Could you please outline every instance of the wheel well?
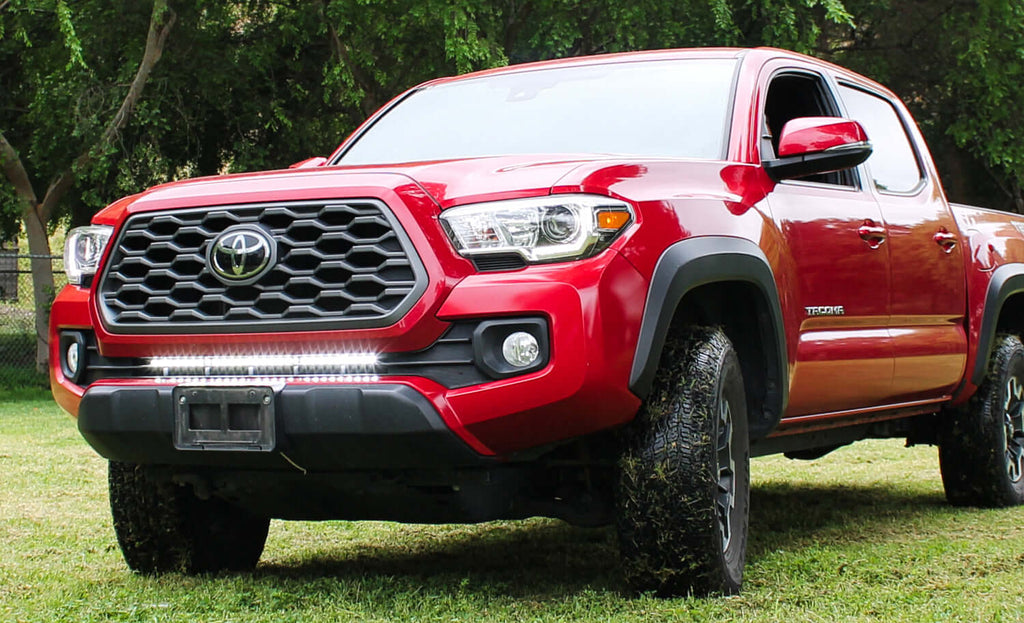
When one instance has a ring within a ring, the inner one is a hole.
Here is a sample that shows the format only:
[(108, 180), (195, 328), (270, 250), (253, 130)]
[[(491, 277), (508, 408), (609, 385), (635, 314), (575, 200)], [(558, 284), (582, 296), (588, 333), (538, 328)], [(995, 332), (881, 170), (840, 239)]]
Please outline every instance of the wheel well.
[(723, 327), (727, 336), (736, 344), (744, 374), (749, 377), (749, 422), (752, 439), (765, 436), (774, 429), (785, 409), (788, 395), (788, 363), (785, 331), (777, 287), (770, 264), (761, 249), (749, 240), (728, 237), (702, 236), (679, 241), (664, 251), (655, 269), (645, 304), (643, 319), (630, 376), (630, 389), (643, 400), (651, 390), (666, 338), (674, 324), (700, 324)]
[(767, 405), (768, 387), (779, 381), (770, 370), (771, 361), (765, 345), (773, 342), (771, 330), (772, 319), (767, 305), (757, 287), (748, 282), (723, 282), (703, 285), (686, 293), (675, 311), (669, 331), (671, 335), (690, 326), (721, 326), (736, 351), (742, 371), (748, 408), (749, 431), (752, 438), (764, 437), (774, 428), (780, 414), (774, 413)]
[(1018, 293), (1009, 297), (1004, 303), (999, 312), (996, 331), (998, 333), (1012, 333), (1018, 335), (1024, 335), (1024, 293)]
[(1024, 318), (1021, 313), (1024, 309), (1024, 266), (1020, 263), (1009, 263), (996, 268), (992, 275), (985, 298), (983, 313), (978, 336), (977, 353), (974, 369), (971, 373), (970, 380), (975, 386), (981, 386), (988, 369), (988, 362), (994, 344), (995, 336), (1000, 332), (1021, 333), (1024, 329)]

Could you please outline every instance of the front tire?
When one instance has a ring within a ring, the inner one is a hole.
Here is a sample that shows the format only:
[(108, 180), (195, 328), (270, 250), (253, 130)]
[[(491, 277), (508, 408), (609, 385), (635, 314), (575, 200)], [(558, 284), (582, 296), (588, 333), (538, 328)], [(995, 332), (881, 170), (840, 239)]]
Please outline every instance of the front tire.
[(746, 403), (741, 369), (730, 341), (720, 328), (697, 328), (667, 340), (653, 389), (634, 422), (620, 464), (617, 523), (624, 574), (629, 586), (638, 591), (653, 591), (662, 596), (739, 592), (742, 584), (748, 529), (749, 487), (749, 446)]
[(1016, 335), (1001, 334), (996, 337), (989, 363), (988, 374), (976, 393), (966, 404), (947, 411), (940, 431), (939, 450), (941, 472), (948, 502), (960, 506), (1004, 507), (1024, 504), (1024, 345)]
[(256, 516), (224, 500), (217, 498), (201, 499), (194, 494), (191, 488), (155, 478), (143, 466), (111, 461), (109, 465), (109, 493), (114, 527), (125, 561), (132, 570), (142, 573), (182, 572), (190, 574), (225, 571), (246, 571), (254, 568), (263, 551), (269, 528), (270, 518)]

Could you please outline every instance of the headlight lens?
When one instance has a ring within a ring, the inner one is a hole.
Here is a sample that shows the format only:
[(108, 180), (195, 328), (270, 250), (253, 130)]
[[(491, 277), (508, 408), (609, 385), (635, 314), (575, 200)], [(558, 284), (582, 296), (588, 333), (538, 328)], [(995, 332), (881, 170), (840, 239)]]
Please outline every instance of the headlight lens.
[(527, 261), (533, 263), (550, 262), (589, 257), (606, 248), (633, 220), (633, 211), (626, 202), (594, 195), (553, 195), (527, 199), (502, 201), (464, 206), (445, 211), (440, 218), (446, 232), (461, 255), (469, 257), (491, 254), (518, 253)]
[(106, 245), (112, 234), (113, 228), (109, 226), (98, 225), (76, 228), (70, 231), (66, 239), (64, 254), (64, 264), (69, 283), (79, 285), (94, 275)]

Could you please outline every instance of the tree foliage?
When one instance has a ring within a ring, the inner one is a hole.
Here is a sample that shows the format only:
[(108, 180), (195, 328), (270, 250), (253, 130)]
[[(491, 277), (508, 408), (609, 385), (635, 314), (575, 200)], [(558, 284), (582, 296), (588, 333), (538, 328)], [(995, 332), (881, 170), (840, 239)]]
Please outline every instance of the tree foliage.
[(1024, 4), (1018, 1), (996, 0), (980, 0), (976, 9), (968, 11), (961, 9), (946, 16), (944, 26), (950, 37), (955, 54), (954, 70), (948, 83), (953, 113), (949, 131), (959, 146), (968, 148), (993, 174), (994, 180), (1012, 202), (1017, 211), (1024, 213), (1024, 139), (1020, 106), (1024, 99)]
[[(130, 122), (88, 167), (76, 172), (76, 184), (60, 207), (78, 225), (112, 199), (164, 181), (190, 176), (281, 166), (315, 153), (325, 153), (370, 113), (409, 86), (434, 77), (546, 58), (662, 47), (769, 44), (811, 52), (827, 25), (852, 23), (841, 0), (640, 0), (628, 4), (610, 0), (316, 0), (311, 2), (171, 0), (178, 22)], [(30, 166), (33, 183), (39, 189), (94, 139), (118, 103), (142, 52), (151, 5), (124, 1), (11, 0), (0, 12), (0, 87), (4, 94), (0, 126)], [(1, 193), (10, 234), (16, 212), (7, 187)]]
[[(770, 45), (810, 53), (839, 62), (888, 84), (907, 101), (926, 132), (952, 198), (1024, 211), (1024, 117), (1016, 111), (1024, 95), (1024, 4), (1019, 0), (457, 0), (41, 0), (0, 0), (0, 135), (7, 146), (4, 168), (16, 154), (35, 196), (46, 198), (59, 180), (64, 190), (41, 215), (45, 224), (83, 224), (109, 201), (161, 182), (192, 176), (277, 167), (331, 150), (357, 123), (404, 89), (430, 78), (508, 64), (559, 57), (665, 47)], [(0, 184), (0, 239), (9, 238), (25, 223), (25, 195), (9, 175)], [(151, 65), (137, 97), (132, 97), (154, 30), (170, 14), (175, 28), (163, 32), (161, 62)]]
[(855, 18), (855, 28), (834, 28), (822, 38), (818, 54), (855, 69), (889, 86), (908, 104), (925, 133), (949, 194), (956, 200), (1024, 213), (1021, 189), (1024, 182), (1024, 118), (1017, 110), (1024, 97), (1024, 3), (1018, 0), (847, 0), (846, 5)]
[[(1001, 199), (1019, 201), (1024, 159), (1020, 117), (1013, 106), (1024, 94), (1024, 5), (1018, 0), (675, 0), (639, 0), (629, 3), (606, 0), (315, 0), (311, 2), (172, 0), (178, 23), (130, 121), (83, 171), (58, 211), (80, 224), (111, 199), (171, 179), (285, 165), (315, 153), (326, 153), (364, 117), (407, 87), (433, 77), (546, 58), (662, 47), (732, 45), (770, 45), (812, 53), (847, 64), (888, 84), (907, 99), (924, 126), (953, 187), (972, 198), (994, 198), (957, 179), (985, 181)], [(0, 4), (0, 129), (25, 159), (37, 193), (96, 138), (121, 101), (144, 47), (151, 5), (124, 1), (11, 0)], [(13, 233), (19, 212), (10, 185), (1, 186), (2, 232)]]

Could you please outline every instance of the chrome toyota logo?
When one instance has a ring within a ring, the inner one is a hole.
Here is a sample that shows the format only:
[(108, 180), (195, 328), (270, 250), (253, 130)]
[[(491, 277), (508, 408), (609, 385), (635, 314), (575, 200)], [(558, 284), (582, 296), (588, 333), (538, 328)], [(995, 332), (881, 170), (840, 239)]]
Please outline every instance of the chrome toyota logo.
[(255, 226), (242, 226), (229, 229), (218, 236), (209, 247), (207, 254), (207, 262), (215, 276), (223, 282), (232, 285), (244, 285), (255, 281), (272, 266), (276, 259), (276, 246), (270, 236), (263, 230)]

